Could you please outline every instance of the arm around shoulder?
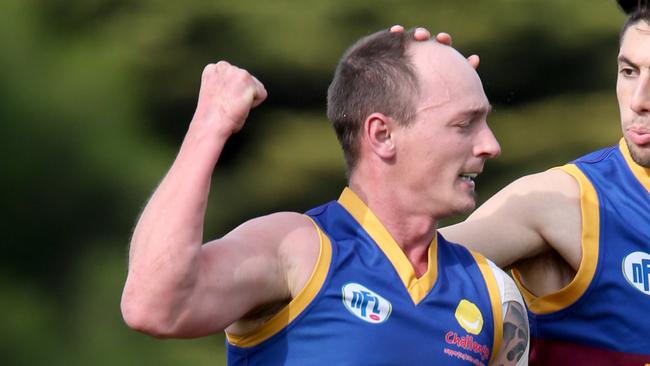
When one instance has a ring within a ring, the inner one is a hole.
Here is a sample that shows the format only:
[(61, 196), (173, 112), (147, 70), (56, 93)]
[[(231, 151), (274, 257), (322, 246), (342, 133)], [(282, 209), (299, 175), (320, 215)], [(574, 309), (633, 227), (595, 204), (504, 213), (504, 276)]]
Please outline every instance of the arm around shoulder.
[(513, 182), (491, 197), (463, 222), (444, 228), (440, 230), (448, 240), (462, 244), (483, 254), (501, 267), (506, 267), (521, 259), (533, 257), (551, 248), (568, 236), (574, 234), (576, 218), (579, 226), (579, 187), (573, 178), (561, 170), (554, 169), (547, 171), (522, 177)]

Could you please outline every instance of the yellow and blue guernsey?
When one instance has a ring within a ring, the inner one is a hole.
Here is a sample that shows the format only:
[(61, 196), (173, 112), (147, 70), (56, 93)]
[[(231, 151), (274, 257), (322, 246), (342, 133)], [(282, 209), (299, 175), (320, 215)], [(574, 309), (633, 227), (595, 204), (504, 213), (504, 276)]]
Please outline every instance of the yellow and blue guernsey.
[(650, 365), (650, 317), (646, 315), (650, 309), (650, 170), (637, 165), (632, 159), (625, 143), (622, 139), (618, 145), (594, 152), (560, 168), (577, 179), (580, 187), (582, 222), (582, 257), (579, 269), (573, 281), (558, 292), (537, 298), (517, 282), (528, 304), (531, 329), (531, 365), (597, 365), (640, 366)]
[(303, 290), (282, 310), (253, 333), (242, 336), (227, 335), (228, 365), (328, 365), (437, 365), (487, 365), (500, 344), (502, 328), (501, 301), (495, 279), (485, 259), (458, 245), (447, 242), (439, 235), (431, 242), (428, 254), (428, 270), (420, 278), (416, 277), (410, 262), (379, 220), (351, 190), (346, 188), (339, 199), (306, 212), (314, 221), (321, 238), (320, 255), (311, 277)]

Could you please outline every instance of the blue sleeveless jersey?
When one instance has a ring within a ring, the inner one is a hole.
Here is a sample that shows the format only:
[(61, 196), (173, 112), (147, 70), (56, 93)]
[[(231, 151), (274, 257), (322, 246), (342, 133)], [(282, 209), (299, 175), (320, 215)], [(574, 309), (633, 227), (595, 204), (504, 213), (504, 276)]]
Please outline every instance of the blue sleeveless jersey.
[(625, 143), (622, 139), (619, 145), (593, 152), (561, 168), (575, 178), (580, 185), (582, 218), (582, 260), (575, 279), (559, 292), (536, 298), (519, 284), (528, 305), (531, 328), (531, 365), (593, 365), (642, 366), (650, 364), (650, 247), (650, 170), (633, 163)]
[(321, 252), (313, 273), (306, 286), (287, 306), (252, 334), (241, 336), (228, 335), (228, 365), (325, 365), (329, 366), (352, 365), (487, 365), (500, 343), (502, 327), (501, 302), (496, 281), (485, 259), (458, 245), (447, 242), (439, 235), (431, 243), (428, 254), (429, 270), (418, 279), (404, 253), (377, 218), (353, 192), (346, 188), (337, 202), (331, 202), (306, 212), (314, 221), (321, 236)]

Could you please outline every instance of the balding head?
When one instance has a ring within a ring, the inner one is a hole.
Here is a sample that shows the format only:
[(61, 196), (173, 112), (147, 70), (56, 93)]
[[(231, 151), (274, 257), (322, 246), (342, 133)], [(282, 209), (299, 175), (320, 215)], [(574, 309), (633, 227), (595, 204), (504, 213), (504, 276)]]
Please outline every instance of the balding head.
[[(415, 114), (422, 103), (441, 104), (452, 99), (454, 95), (462, 97), (462, 92), (454, 92), (458, 84), (463, 85), (463, 90), (468, 90), (465, 84), (472, 81), (479, 86), (480, 93), (487, 102), (477, 75), (466, 59), (451, 47), (442, 45), (434, 41), (416, 41), (413, 32), (392, 32), (385, 30), (370, 35), (359, 40), (346, 51), (339, 63), (332, 82), (328, 90), (327, 107), (327, 115), (333, 125), (343, 150), (349, 175), (359, 159), (359, 134), (366, 118), (374, 113), (380, 113), (391, 118), (400, 125), (407, 126), (413, 121)], [(422, 87), (427, 88), (424, 94)], [(479, 92), (475, 87), (470, 89)]]
[(434, 41), (413, 43), (409, 48), (409, 54), (415, 67), (416, 74), (418, 81), (419, 96), (417, 104), (417, 111), (427, 108), (450, 108), (449, 104), (461, 102), (476, 108), (484, 108), (488, 106), (488, 102), (484, 92), (482, 84), (476, 72), (462, 55), (452, 47), (440, 44)]

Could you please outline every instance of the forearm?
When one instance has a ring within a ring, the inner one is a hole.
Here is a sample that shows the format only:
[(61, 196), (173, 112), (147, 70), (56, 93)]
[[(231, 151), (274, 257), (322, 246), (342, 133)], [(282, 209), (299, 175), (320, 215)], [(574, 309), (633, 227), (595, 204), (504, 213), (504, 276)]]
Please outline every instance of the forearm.
[(195, 249), (200, 247), (202, 243), (202, 234), (205, 213), (210, 186), (212, 173), (220, 153), (225, 143), (225, 138), (219, 139), (201, 136), (190, 129), (173, 164), (148, 202), (139, 219), (133, 234), (130, 251), (130, 263), (137, 262), (142, 253), (146, 256), (148, 251), (163, 251), (164, 245), (169, 243), (173, 246), (188, 245)]
[[(175, 161), (146, 206), (134, 230), (129, 255), (129, 269), (122, 300), (122, 313), (128, 325), (143, 332), (161, 336), (184, 336), (183, 326), (192, 326), (214, 316), (214, 299), (223, 299), (224, 291), (217, 289), (214, 281), (224, 280), (218, 274), (224, 263), (228, 264), (229, 258), (214, 257), (207, 266), (202, 246), (204, 219), (213, 170), (228, 138), (242, 127), (250, 110), (266, 98), (266, 91), (261, 83), (246, 71), (222, 61), (205, 66), (202, 76), (201, 87), (194, 117)], [(204, 288), (206, 283), (212, 284), (211, 290)]]
[[(199, 271), (199, 258), (203, 241), (203, 227), (212, 173), (225, 142), (226, 138), (220, 138), (196, 127), (195, 121), (191, 127), (172, 166), (148, 202), (135, 228), (129, 252), (129, 270), (123, 296), (123, 311), (127, 322), (131, 319), (136, 328), (143, 327), (137, 323), (155, 323), (162, 327), (172, 327), (184, 307), (184, 302), (191, 298), (191, 294), (196, 284)], [(154, 319), (142, 320), (143, 315)]]

